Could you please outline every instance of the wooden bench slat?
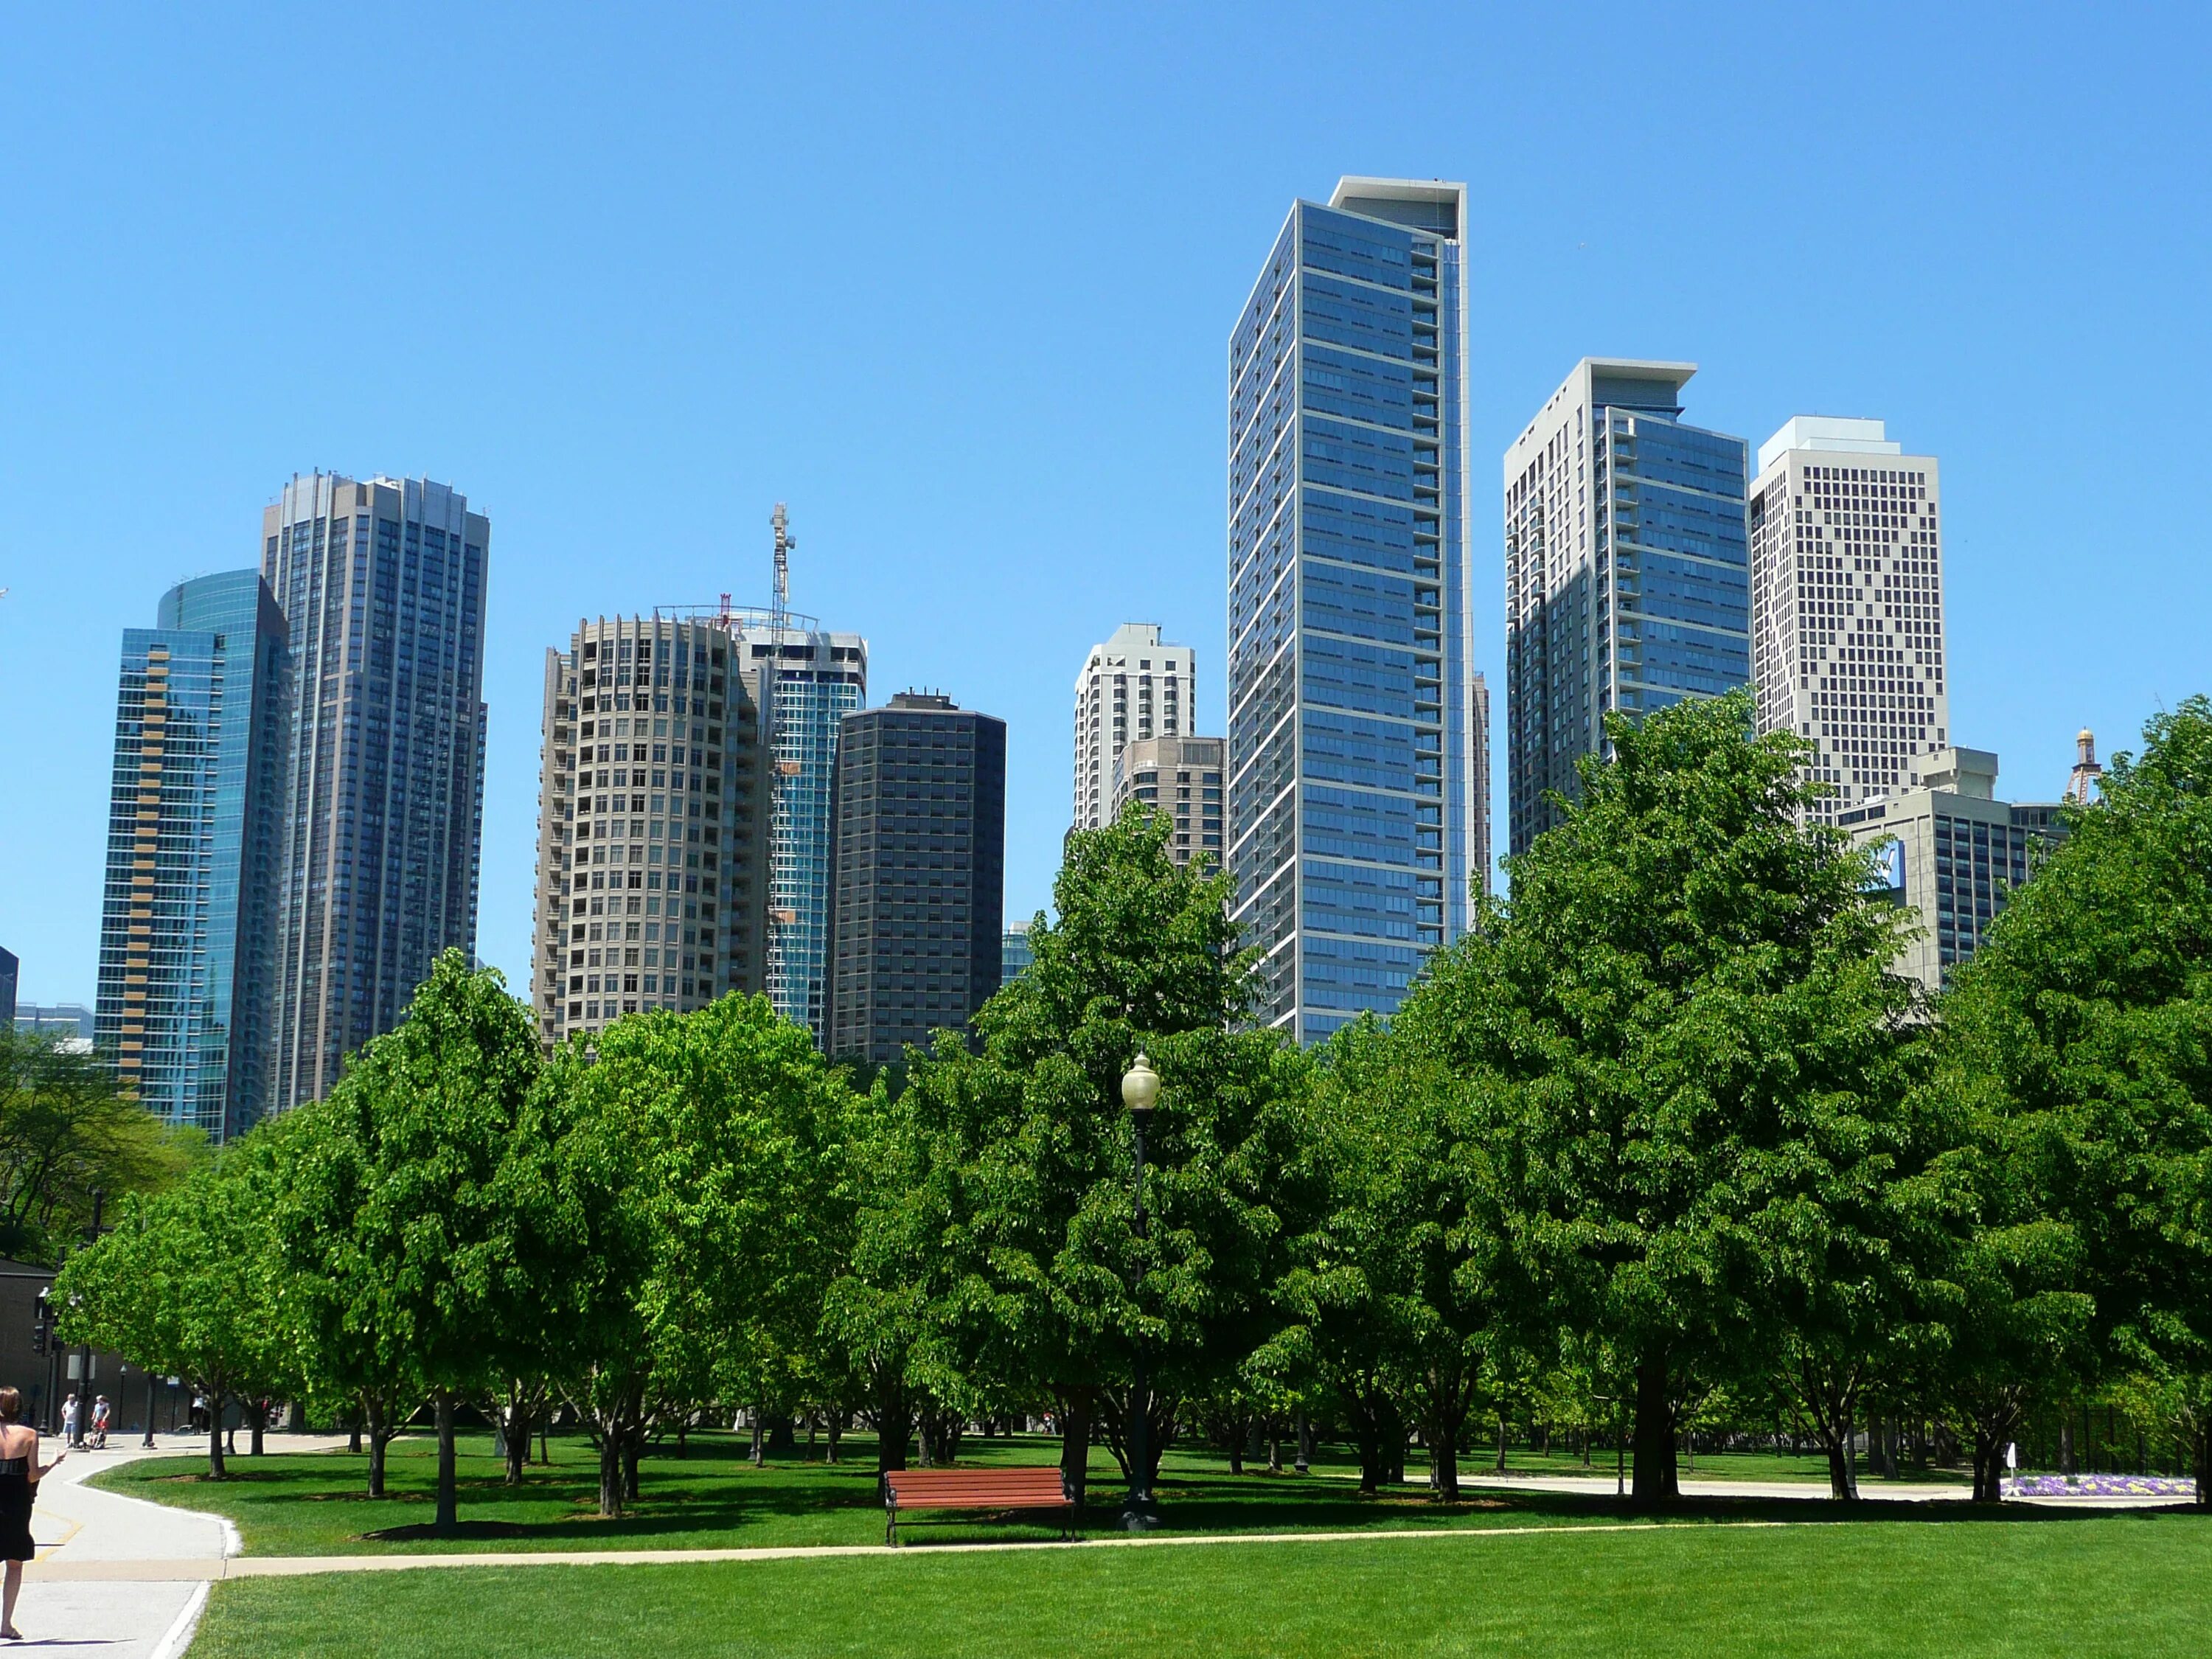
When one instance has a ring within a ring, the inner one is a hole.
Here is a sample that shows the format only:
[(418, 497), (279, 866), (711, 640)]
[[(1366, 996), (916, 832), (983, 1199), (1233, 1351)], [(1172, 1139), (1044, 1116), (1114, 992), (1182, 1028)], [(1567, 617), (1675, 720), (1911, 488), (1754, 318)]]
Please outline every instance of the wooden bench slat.
[(1019, 1466), (1014, 1468), (890, 1471), (882, 1477), (888, 1521), (887, 1541), (894, 1543), (899, 1514), (907, 1510), (1023, 1510), (1074, 1508), (1057, 1466)]

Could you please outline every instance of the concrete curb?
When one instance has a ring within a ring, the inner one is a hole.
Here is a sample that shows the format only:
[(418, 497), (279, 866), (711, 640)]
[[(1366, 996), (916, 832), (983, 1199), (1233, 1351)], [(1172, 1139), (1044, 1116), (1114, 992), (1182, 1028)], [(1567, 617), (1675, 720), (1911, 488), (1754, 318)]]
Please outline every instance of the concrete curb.
[(198, 1587), (175, 1620), (151, 1651), (149, 1659), (179, 1659), (188, 1648), (196, 1632), (208, 1601), (211, 1586), (204, 1581)]

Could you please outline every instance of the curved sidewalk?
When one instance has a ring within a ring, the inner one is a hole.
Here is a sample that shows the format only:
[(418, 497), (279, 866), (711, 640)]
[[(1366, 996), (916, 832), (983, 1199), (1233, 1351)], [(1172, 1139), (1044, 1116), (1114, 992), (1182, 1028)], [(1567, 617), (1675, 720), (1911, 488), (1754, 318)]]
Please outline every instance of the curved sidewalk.
[[(94, 1489), (82, 1483), (100, 1470), (150, 1455), (187, 1455), (205, 1450), (203, 1437), (171, 1436), (152, 1454), (117, 1435), (106, 1451), (74, 1451), (40, 1486), (32, 1523), (38, 1558), (27, 1565), (15, 1620), (32, 1644), (96, 1646), (106, 1659), (173, 1659), (188, 1638), (210, 1583), (222, 1576), (226, 1561), (238, 1554), (237, 1534), (228, 1520)], [(271, 1437), (272, 1449), (301, 1449), (341, 1443), (326, 1437)], [(42, 1442), (41, 1462), (51, 1460), (61, 1448), (58, 1438)]]

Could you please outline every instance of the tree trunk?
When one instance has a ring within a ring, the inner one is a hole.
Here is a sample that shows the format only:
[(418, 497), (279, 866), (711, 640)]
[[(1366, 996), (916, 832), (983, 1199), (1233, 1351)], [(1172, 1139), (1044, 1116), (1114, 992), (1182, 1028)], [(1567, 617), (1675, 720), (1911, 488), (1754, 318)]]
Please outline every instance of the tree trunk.
[(1645, 1358), (1636, 1371), (1636, 1405), (1632, 1497), (1639, 1508), (1657, 1508), (1679, 1498), (1680, 1492), (1668, 1365), (1663, 1355)]
[(2003, 1472), (2003, 1445), (2000, 1438), (1984, 1429), (1978, 1428), (1973, 1451), (1973, 1478), (1972, 1501), (1978, 1503), (1996, 1503), (2002, 1499), (2001, 1480)]
[(1060, 1465), (1064, 1485), (1079, 1513), (1086, 1498), (1088, 1468), (1095, 1412), (1095, 1392), (1091, 1387), (1077, 1387), (1066, 1389), (1062, 1401), (1063, 1433)]
[(1848, 1413), (1843, 1417), (1838, 1431), (1827, 1435), (1826, 1454), (1828, 1461), (1832, 1499), (1854, 1503), (1858, 1498), (1852, 1451), (1852, 1433), (1850, 1419)]
[(349, 1438), (348, 1451), (349, 1455), (360, 1455), (363, 1449), (362, 1427), (359, 1419), (356, 1417), (348, 1422)]
[(368, 1486), (369, 1498), (380, 1500), (386, 1497), (387, 1449), (392, 1437), (389, 1428), (373, 1425), (368, 1438)]
[(268, 1412), (268, 1401), (257, 1397), (252, 1403), (253, 1413), (250, 1436), (249, 1455), (259, 1456), (264, 1454), (264, 1439)]
[(624, 1437), (622, 1448), (622, 1461), (623, 1495), (626, 1502), (636, 1502), (641, 1497), (640, 1468), (643, 1447), (644, 1426), (641, 1422), (632, 1425), (629, 1433)]
[(2060, 1424), (2060, 1437), (2058, 1458), (2061, 1474), (2069, 1477), (2079, 1473), (2072, 1416), (2069, 1409), (2063, 1413)]
[(209, 1395), (210, 1411), (209, 1479), (219, 1481), (227, 1478), (227, 1468), (222, 1437), (222, 1421), (225, 1402), (224, 1395), (211, 1390)]
[(520, 1389), (511, 1391), (502, 1422), (503, 1450), (505, 1457), (504, 1484), (512, 1487), (522, 1485), (529, 1453), (532, 1419), (524, 1394)]
[(826, 1447), (825, 1463), (834, 1466), (839, 1462), (839, 1446), (845, 1425), (845, 1411), (841, 1407), (830, 1414), (826, 1427)]
[(2200, 1509), (2212, 1508), (2212, 1422), (2197, 1417), (2190, 1425), (2191, 1459), (2196, 1489), (2195, 1505)]
[(1455, 1432), (1431, 1432), (1428, 1435), (1432, 1493), (1440, 1503), (1455, 1504), (1461, 1497), (1455, 1446)]
[(620, 1425), (602, 1419), (600, 1425), (599, 1468), (599, 1510), (602, 1517), (618, 1518), (623, 1515), (625, 1488), (623, 1449), (626, 1437)]
[(1508, 1426), (1504, 1414), (1501, 1412), (1497, 1414), (1497, 1449), (1493, 1472), (1502, 1474), (1507, 1470), (1507, 1443)]
[(435, 1418), (437, 1441), (437, 1486), (434, 1529), (440, 1536), (450, 1536), (458, 1530), (458, 1511), (455, 1428), (453, 1401), (449, 1393), (441, 1389), (436, 1396)]
[(913, 1406), (902, 1380), (886, 1372), (878, 1379), (877, 1406), (879, 1474), (905, 1470), (908, 1467), (908, 1446), (912, 1430)]

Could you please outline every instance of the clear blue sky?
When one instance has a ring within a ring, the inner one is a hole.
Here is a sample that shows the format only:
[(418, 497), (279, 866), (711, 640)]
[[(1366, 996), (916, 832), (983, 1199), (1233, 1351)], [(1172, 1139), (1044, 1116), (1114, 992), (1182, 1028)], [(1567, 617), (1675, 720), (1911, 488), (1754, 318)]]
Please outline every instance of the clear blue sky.
[(2062, 784), (2078, 726), (2122, 744), (2151, 709), (2209, 685), (2205, 446), (2212, 120), (2203, 9), (2028, 6), (841, 8), (476, 7), (429, 8), (15, 8), (0, 53), (0, 942), (21, 955), (26, 1000), (92, 1000), (118, 639), (180, 576), (253, 562), (261, 509), (295, 469), (423, 474), (459, 486), (494, 522), (481, 952), (519, 981), (526, 969), (542, 652), (584, 615), (766, 592), (769, 507), (787, 500), (799, 538), (793, 603), (872, 639), (874, 695), (924, 684), (1010, 721), (1008, 914), (1044, 903), (1068, 809), (1070, 690), (1084, 648), (1124, 619), (1157, 620), (1199, 650), (1203, 720), (1223, 726), (1225, 334), (1290, 202), (1352, 172), (1451, 177), (1470, 184), (1478, 665), (1502, 659), (1496, 477), (1504, 445), (1583, 354), (1692, 359), (1688, 418), (1760, 441), (1792, 412), (1871, 414), (1944, 464), (1954, 737), (2002, 754), (2001, 790), (2047, 798)]

